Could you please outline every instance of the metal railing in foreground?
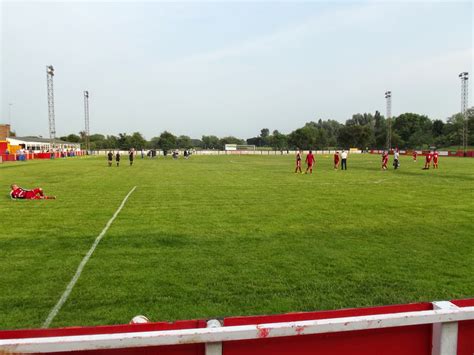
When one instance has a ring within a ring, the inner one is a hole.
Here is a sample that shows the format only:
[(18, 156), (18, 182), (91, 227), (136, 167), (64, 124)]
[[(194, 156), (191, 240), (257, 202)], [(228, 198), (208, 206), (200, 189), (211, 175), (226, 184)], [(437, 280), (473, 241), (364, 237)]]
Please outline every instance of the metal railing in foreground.
[(451, 355), (458, 354), (458, 322), (474, 321), (474, 306), (464, 307), (459, 307), (449, 301), (433, 302), (433, 309), (429, 310), (321, 319), (244, 325), (230, 326), (222, 326), (218, 320), (207, 321), (207, 328), (201, 328), (155, 331), (129, 332), (110, 334), (97, 334), (5, 339), (0, 339), (0, 352), (15, 353), (44, 353), (111, 349), (142, 348), (161, 346), (192, 344), (204, 344), (206, 355), (227, 354), (222, 343), (239, 341), (294, 337), (310, 335), (364, 331), (398, 327), (406, 327), (424, 325), (432, 325), (432, 355)]

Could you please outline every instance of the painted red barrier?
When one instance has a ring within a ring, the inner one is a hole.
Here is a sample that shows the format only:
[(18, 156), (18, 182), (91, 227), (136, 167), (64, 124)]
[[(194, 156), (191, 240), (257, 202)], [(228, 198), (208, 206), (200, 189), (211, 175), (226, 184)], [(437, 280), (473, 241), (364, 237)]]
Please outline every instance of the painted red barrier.
[(61, 159), (65, 158), (78, 156), (82, 156), (86, 155), (84, 151), (74, 151), (76, 152), (62, 153), (58, 152), (52, 153), (35, 153), (13, 154), (0, 154), (1, 159), (0, 161), (4, 162), (23, 161), (35, 159), (52, 159), (52, 155), (54, 159)]
[(168, 355), (273, 354), (315, 354), (325, 355), (350, 354), (354, 355), (389, 354), (413, 354), (420, 355), (443, 354), (472, 355), (474, 348), (474, 299), (439, 302), (316, 312), (292, 313), (279, 315), (244, 317), (229, 317), (222, 320), (223, 326), (207, 327), (207, 322), (203, 320), (180, 321), (173, 323), (155, 323), (93, 327), (78, 327), (55, 329), (0, 331), (0, 351), (45, 352), (65, 353), (65, 349), (74, 350), (81, 354), (145, 354), (156, 353)]
[[(422, 325), (420, 326), (400, 327), (371, 330), (363, 330), (349, 333), (345, 332), (339, 333), (308, 335), (300, 337), (290, 337), (266, 339), (258, 339), (223, 343), (225, 355), (252, 354), (270, 355), (275, 354), (313, 354), (316, 346), (319, 354), (357, 354), (374, 355), (378, 354), (391, 355), (405, 354), (410, 355), (430, 354), (431, 348), (431, 325)], [(419, 304), (401, 305), (382, 307), (316, 312), (286, 314), (282, 315), (253, 317), (239, 317), (227, 318), (223, 321), (225, 326), (262, 323), (285, 322), (299, 320), (323, 319), (381, 314), (431, 310), (433, 306), (429, 303), (421, 303)], [(396, 347), (387, 346), (396, 343)]]
[[(111, 334), (134, 332), (140, 333), (141, 332), (188, 329), (202, 328), (206, 328), (206, 321), (202, 320), (190, 320), (188, 321), (179, 321), (171, 323), (165, 322), (161, 322), (141, 324), (134, 324), (107, 326), (85, 327), (73, 327), (53, 329), (33, 329), (6, 331), (0, 331), (0, 339), (36, 338), (65, 336), (78, 335)], [(95, 351), (81, 351), (80, 354), (145, 354), (158, 353), (164, 355), (204, 355), (204, 344), (188, 344), (176, 346), (168, 346), (154, 347), (123, 349), (115, 349)], [(55, 354), (65, 354), (68, 352), (55, 352)]]
[[(470, 355), (474, 354), (474, 320), (459, 322), (458, 335), (458, 355)], [(470, 307), (474, 306), (474, 299), (468, 299), (464, 300), (455, 300), (451, 302), (460, 307)]]

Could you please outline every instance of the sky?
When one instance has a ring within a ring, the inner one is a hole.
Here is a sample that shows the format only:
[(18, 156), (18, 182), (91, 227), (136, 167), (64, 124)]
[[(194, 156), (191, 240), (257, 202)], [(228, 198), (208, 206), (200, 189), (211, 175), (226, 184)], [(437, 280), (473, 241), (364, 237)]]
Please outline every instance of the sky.
[(49, 136), (46, 82), (46, 64), (55, 66), (54, 88), (57, 137), (84, 130), (83, 90), (90, 92), (90, 133), (111, 134), (141, 132), (148, 139), (168, 130), (175, 134), (199, 138), (203, 135), (250, 137), (258, 135), (263, 127), (288, 133), (310, 121), (330, 118), (344, 123), (352, 114), (379, 111), (385, 115), (385, 90), (392, 90), (392, 115), (410, 112), (425, 114), (434, 119), (445, 119), (460, 110), (460, 72), (467, 71), (472, 74), (474, 53), (473, 46), (473, 2), (437, 1), (373, 1), (369, 2), (273, 1), (203, 2), (189, 0), (185, 2), (77, 1), (64, 2), (18, 1), (1, 1), (1, 32), (1, 93), (0, 122), (11, 123), (18, 136), (33, 135)]

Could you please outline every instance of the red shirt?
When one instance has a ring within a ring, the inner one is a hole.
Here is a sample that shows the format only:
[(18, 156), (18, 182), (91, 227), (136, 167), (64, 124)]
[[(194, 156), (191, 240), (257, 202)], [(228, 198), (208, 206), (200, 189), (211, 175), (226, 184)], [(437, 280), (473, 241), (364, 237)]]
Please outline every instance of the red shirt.
[(413, 157), (417, 158), (415, 157), (417, 157), (417, 153), (415, 150), (413, 153)]
[(436, 163), (438, 160), (438, 153), (433, 153), (433, 159)]
[(11, 191), (10, 194), (11, 198), (16, 199), (23, 199), (26, 197), (28, 190), (25, 190), (19, 187), (18, 188)]
[(306, 163), (307, 161), (308, 165), (312, 165), (315, 159), (314, 160), (314, 155), (311, 153), (309, 153), (306, 157)]
[(339, 161), (339, 155), (338, 154), (334, 154), (334, 163), (338, 163)]
[(426, 156), (426, 161), (429, 162), (430, 162), (432, 158), (432, 154), (430, 153), (429, 152)]

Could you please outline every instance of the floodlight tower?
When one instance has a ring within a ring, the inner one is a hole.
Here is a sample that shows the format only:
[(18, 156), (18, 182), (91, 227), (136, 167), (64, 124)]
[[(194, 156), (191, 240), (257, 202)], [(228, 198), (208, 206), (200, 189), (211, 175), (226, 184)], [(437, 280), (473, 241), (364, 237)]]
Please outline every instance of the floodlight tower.
[(463, 122), (462, 139), (463, 149), (465, 153), (467, 151), (468, 139), (468, 80), (469, 76), (468, 72), (463, 72), (458, 75), (461, 80), (461, 113), (463, 116)]
[(89, 152), (90, 148), (90, 139), (89, 120), (89, 93), (88, 91), (84, 91), (84, 105), (85, 125), (85, 147), (87, 152)]
[(386, 106), (386, 115), (388, 122), (388, 126), (387, 143), (387, 147), (390, 152), (391, 148), (392, 129), (391, 118), (391, 95), (392, 97), (391, 91), (387, 91), (385, 92)]
[(54, 144), (56, 132), (55, 127), (55, 123), (54, 100), (54, 90), (53, 86), (54, 68), (51, 64), (50, 66), (46, 66), (47, 80), (47, 88), (48, 106), (49, 126), (50, 144), (52, 149), (54, 150)]

